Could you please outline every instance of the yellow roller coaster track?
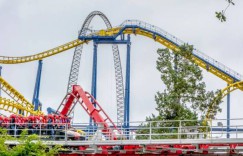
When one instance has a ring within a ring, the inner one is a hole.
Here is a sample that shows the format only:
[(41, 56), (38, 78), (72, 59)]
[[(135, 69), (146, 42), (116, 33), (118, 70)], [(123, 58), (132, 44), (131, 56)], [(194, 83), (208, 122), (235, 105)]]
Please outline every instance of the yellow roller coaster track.
[(82, 44), (86, 42), (78, 39), (77, 39), (73, 41), (72, 41), (57, 47), (40, 53), (33, 55), (18, 57), (12, 57), (4, 56), (0, 56), (0, 64), (14, 64), (30, 62), (32, 61), (39, 60), (55, 55), (65, 51)]
[[(34, 55), (18, 57), (0, 56), (0, 63), (5, 64), (12, 64), (23, 63), (32, 61), (39, 60), (58, 54), (72, 48), (82, 44), (89, 41), (82, 41), (78, 39), (74, 40), (65, 44), (52, 49)], [(167, 40), (166, 39), (159, 36), (154, 36), (154, 34), (150, 32), (139, 28), (133, 29), (129, 28), (131, 29), (127, 29), (122, 33), (127, 34), (136, 34), (148, 37), (158, 42), (172, 50), (179, 50), (178, 46)], [(201, 67), (212, 73), (225, 81), (229, 84), (235, 83), (234, 82), (234, 80), (226, 74), (222, 72), (211, 66), (210, 67), (204, 62), (198, 58), (196, 57), (192, 57), (193, 61)], [(114, 28), (105, 30), (101, 30), (97, 33), (101, 36), (110, 36), (115, 35), (123, 28), (121, 27), (118, 27)], [(243, 85), (239, 85), (239, 89), (243, 90)]]
[[(125, 34), (136, 34), (144, 36), (152, 39), (160, 43), (168, 48), (172, 50), (179, 51), (179, 50), (178, 46), (164, 38), (161, 37), (157, 35), (157, 36), (152, 33), (148, 31), (143, 30), (138, 28), (134, 29), (129, 28), (122, 32)], [(231, 77), (221, 71), (220, 71), (212, 66), (209, 67), (204, 61), (194, 56), (193, 56), (191, 61), (195, 62), (196, 64), (210, 72), (215, 75), (227, 82), (229, 84), (231, 84), (235, 82)], [(98, 35), (103, 36), (112, 36), (118, 33), (122, 28), (118, 28), (120, 27), (106, 30), (102, 30), (98, 32)], [(237, 86), (240, 90), (243, 90), (243, 84), (241, 84)]]
[[(15, 64), (28, 62), (32, 61), (39, 60), (58, 54), (72, 48), (82, 44), (90, 42), (88, 41), (90, 40), (82, 41), (76, 38), (76, 40), (69, 42), (65, 44), (49, 50), (36, 54), (28, 56), (16, 57), (4, 56), (0, 56), (0, 64)], [(231, 90), (230, 91), (230, 92), (236, 90), (234, 89), (238, 89), (243, 90), (243, 83), (238, 82), (236, 83), (235, 84), (235, 80), (226, 73), (221, 71), (213, 66), (210, 66), (205, 62), (201, 59), (195, 56), (193, 56), (191, 61), (195, 62), (196, 64), (210, 72), (225, 81), (230, 85), (226, 88)], [(153, 40), (158, 42), (168, 48), (172, 50), (178, 51), (179, 50), (178, 45), (177, 45), (166, 38), (164, 38), (158, 35), (155, 35), (153, 32), (138, 28), (132, 29), (134, 28), (128, 28), (123, 31), (123, 34), (132, 34), (144, 36), (153, 39)], [(15, 90), (12, 90), (7, 87), (5, 87), (11, 91), (7, 93), (9, 94), (14, 93), (13, 99), (17, 97), (16, 103), (21, 105), (32, 109), (33, 105), (28, 102), (24, 99), (22, 95)], [(116, 27), (111, 29), (101, 30), (95, 33), (89, 35), (110, 36), (114, 36), (120, 32), (123, 28), (122, 26), (120, 27)], [(5, 82), (5, 86), (8, 86), (4, 80), (3, 83)], [(18, 99), (22, 99), (22, 101), (18, 101)], [(223, 94), (225, 90), (222, 90)]]
[(34, 111), (34, 106), (24, 98), (24, 96), (20, 93), (6, 81), (1, 77), (0, 78), (1, 90), (3, 91), (13, 99), (13, 101), (5, 98), (0, 97), (0, 109), (2, 109), (9, 112), (13, 113), (18, 114), (19, 110), (20, 111), (26, 115), (26, 116), (32, 114), (42, 114), (42, 112), (36, 111)]
[(32, 109), (28, 107), (24, 107), (24, 106), (20, 104), (5, 98), (1, 97), (0, 98), (0, 109), (14, 114), (19, 114), (19, 112), (20, 110), (22, 115), (23, 114), (25, 116), (34, 115), (38, 115), (43, 113), (36, 111), (35, 111)]
[(211, 103), (207, 111), (206, 116), (206, 120), (211, 119), (214, 115), (213, 110), (214, 112), (214, 108), (216, 105), (216, 100), (219, 99), (219, 100), (222, 99), (229, 94), (234, 91), (238, 89), (243, 85), (243, 81), (239, 81), (241, 82), (232, 83), (234, 84), (229, 84), (226, 88), (222, 89), (220, 94), (216, 97), (212, 104)]
[[(65, 44), (52, 49), (34, 55), (18, 57), (2, 56), (0, 56), (0, 64), (13, 64), (24, 63), (32, 61), (39, 60), (58, 54), (72, 48), (87, 42), (89, 41), (82, 41), (78, 39), (74, 40)], [(172, 50), (179, 50), (178, 46), (166, 39), (159, 36), (154, 36), (154, 34), (148, 31), (143, 30), (138, 28), (134, 29), (129, 28), (122, 32), (125, 34), (136, 34), (148, 37), (160, 43), (168, 48)], [(229, 76), (221, 71), (220, 71), (212, 66), (209, 67), (207, 63), (206, 63), (202, 60), (194, 56), (193, 55), (192, 59), (196, 64), (222, 79), (228, 83), (228, 84), (232, 84), (236, 81)], [(101, 36), (110, 36), (115, 35), (123, 28), (121, 27), (117, 27), (115, 28), (104, 30), (100, 30), (97, 34)], [(238, 86), (240, 90), (243, 90), (243, 85)]]

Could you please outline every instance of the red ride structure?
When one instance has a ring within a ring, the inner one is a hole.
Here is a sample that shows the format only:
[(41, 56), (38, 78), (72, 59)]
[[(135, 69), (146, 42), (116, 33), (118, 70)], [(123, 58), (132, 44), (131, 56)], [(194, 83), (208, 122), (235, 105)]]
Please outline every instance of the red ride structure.
[[(79, 85), (73, 85), (73, 89), (72, 92), (67, 94), (57, 110), (56, 114), (45, 115), (33, 116), (33, 115), (26, 117), (19, 115), (13, 114), (9, 116), (11, 117), (0, 116), (0, 127), (8, 129), (10, 135), (16, 136), (20, 134), (23, 129), (28, 129), (29, 135), (37, 132), (42, 133), (43, 130), (54, 130), (61, 129), (66, 126), (65, 130), (69, 130), (71, 128), (70, 123), (70, 119), (69, 115), (73, 110), (76, 104), (79, 103), (87, 113), (99, 127), (106, 138), (110, 140), (116, 140), (117, 138), (116, 134), (112, 132), (115, 131), (114, 130), (121, 134), (121, 133), (113, 122), (110, 118), (105, 112), (96, 100), (89, 93), (84, 91)], [(112, 124), (110, 127), (108, 123)], [(51, 135), (51, 133), (48, 134)]]
[[(135, 140), (130, 140), (126, 137), (123, 137), (123, 133), (116, 126), (94, 98), (89, 93), (85, 91), (78, 85), (74, 85), (72, 92), (67, 94), (60, 105), (56, 113), (56, 114), (25, 117), (13, 114), (10, 117), (0, 116), (0, 127), (5, 128), (9, 130), (9, 134), (18, 136), (21, 132), (22, 129), (28, 129), (29, 134), (37, 134), (47, 136), (51, 136), (59, 131), (59, 136), (63, 131), (63, 136), (62, 140), (57, 139), (48, 140), (47, 144), (51, 146), (54, 144), (62, 144), (65, 149), (64, 151), (60, 151), (59, 156), (79, 156), (83, 155), (90, 156), (104, 156), (108, 155), (115, 156), (158, 155), (168, 156), (197, 155), (239, 155), (243, 150), (243, 139), (192, 139), (161, 139), (155, 140), (151, 139)], [(82, 107), (98, 126), (98, 130), (100, 129), (104, 137), (105, 135), (105, 140), (98, 140), (80, 139), (80, 137), (73, 137), (74, 141), (70, 141), (67, 136), (68, 132), (73, 130), (71, 127), (69, 114), (71, 114), (76, 104), (80, 104)], [(123, 129), (124, 135), (128, 134)], [(147, 135), (153, 135), (151, 132)], [(115, 135), (114, 131), (118, 132)]]
[[(67, 94), (63, 100), (61, 104), (57, 110), (56, 114), (59, 114), (65, 116), (69, 116), (73, 110), (77, 103), (79, 103), (91, 118), (98, 126), (102, 128), (102, 133), (110, 140), (116, 140), (117, 138), (116, 134), (112, 131), (115, 130), (121, 134), (120, 130), (118, 130), (115, 124), (105, 112), (93, 96), (89, 93), (85, 91), (78, 85), (73, 85), (72, 90), (72, 92)], [(110, 122), (111, 126), (108, 125)], [(113, 127), (112, 130), (110, 127)]]
[[(68, 146), (63, 145), (74, 150), (69, 150), (70, 154), (60, 153), (61, 156), (82, 156), (80, 155), (93, 156), (95, 155), (100, 156), (105, 156), (107, 155), (118, 156), (155, 155), (173, 156), (192, 155), (221, 155), (223, 152), (226, 155), (233, 155), (239, 152), (237, 148), (243, 148), (243, 143), (239, 142), (237, 143), (232, 140), (232, 143), (223, 142), (224, 140), (217, 141), (209, 140), (201, 140), (194, 142), (189, 140), (184, 142), (174, 140), (170, 142), (166, 143), (167, 139), (153, 142), (153, 140), (125, 140), (125, 137), (120, 137), (119, 138), (114, 134), (113, 130), (119, 131), (117, 132), (122, 136), (122, 132), (118, 129), (112, 121), (93, 97), (93, 96), (86, 92), (78, 85), (74, 85), (72, 92), (66, 95), (58, 109), (57, 114), (69, 116), (73, 110), (75, 105), (79, 103), (87, 113), (94, 121), (94, 122), (102, 127), (102, 132), (106, 137), (108, 141), (103, 141), (92, 142), (86, 141), (77, 143), (69, 144)], [(108, 125), (108, 122), (111, 123), (111, 126)], [(113, 129), (110, 129), (112, 125)]]

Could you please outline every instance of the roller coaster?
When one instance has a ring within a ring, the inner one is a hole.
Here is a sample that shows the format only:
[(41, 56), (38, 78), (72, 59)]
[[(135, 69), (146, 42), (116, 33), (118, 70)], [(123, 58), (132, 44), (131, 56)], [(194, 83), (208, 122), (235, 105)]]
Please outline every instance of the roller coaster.
[[(174, 51), (180, 52), (179, 46), (186, 44), (186, 43), (165, 31), (155, 26), (139, 20), (127, 20), (118, 26), (113, 27), (106, 16), (102, 13), (98, 11), (94, 11), (88, 15), (84, 22), (78, 35), (79, 38), (49, 50), (32, 55), (15, 57), (9, 56), (0, 56), (0, 64), (12, 64), (27, 63), (33, 61), (41, 60), (61, 53), (73, 48), (75, 48), (68, 82), (67, 95), (55, 113), (56, 114), (60, 114), (59, 109), (65, 105), (64, 114), (69, 116), (72, 114), (73, 108), (70, 107), (73, 101), (69, 103), (69, 106), (66, 105), (69, 97), (75, 97), (72, 91), (72, 86), (76, 86), (78, 79), (80, 62), (82, 54), (82, 50), (84, 43), (89, 44), (92, 40), (94, 44), (92, 77), (92, 84), (91, 95), (87, 96), (92, 98), (91, 102), (95, 105), (97, 76), (97, 44), (112, 44), (115, 71), (116, 85), (117, 117), (117, 128), (115, 124), (108, 126), (107, 121), (108, 120), (113, 123), (108, 116), (104, 113), (106, 116), (105, 120), (99, 121), (100, 117), (92, 120), (95, 128), (96, 122), (103, 123), (101, 133), (108, 133), (114, 135), (107, 140), (116, 140), (117, 138), (109, 128), (117, 129), (117, 134), (120, 135), (120, 140), (126, 140), (131, 131), (129, 114), (130, 100), (130, 48), (131, 44), (130, 37), (131, 35), (147, 37)], [(223, 96), (224, 97), (234, 90), (238, 89), (243, 91), (243, 76), (196, 49), (192, 50), (192, 56), (191, 61), (226, 82), (229, 85), (221, 91)], [(5, 80), (1, 76), (0, 78), (1, 90), (5, 92), (11, 99), (0, 97), (0, 109), (7, 111), (14, 114), (18, 114), (22, 116), (36, 115), (37, 116), (45, 114), (43, 112), (31, 103), (20, 93)], [(152, 148), (152, 153), (157, 154), (158, 148), (165, 148), (172, 155), (171, 149), (180, 149), (182, 153), (184, 148), (193, 151), (199, 148), (189, 145), (180, 145), (176, 142), (170, 143), (176, 146), (168, 146), (158, 141), (159, 142), (152, 142), (157, 145), (151, 147), (147, 146), (140, 151), (140, 146), (127, 142), (131, 146), (127, 146), (128, 150), (135, 149), (139, 149), (139, 152), (133, 152), (130, 154), (143, 153), (142, 151), (148, 152), (148, 148)], [(125, 87), (122, 85), (124, 84), (119, 51), (118, 44), (127, 44), (126, 74)], [(101, 17), (107, 27), (106, 29), (98, 30), (90, 30), (89, 26), (92, 20), (96, 16)], [(103, 144), (99, 142), (103, 146), (99, 146), (107, 151), (110, 145), (114, 152), (115, 147), (123, 142), (106, 142)], [(99, 116), (99, 112), (103, 110), (94, 108), (93, 107), (91, 112), (87, 109), (91, 109), (82, 105), (89, 115), (96, 111), (96, 116)], [(206, 117), (209, 118), (213, 112), (214, 104), (213, 102), (209, 107)], [(235, 148), (235, 144), (239, 142), (236, 140), (229, 145), (230, 149)], [(150, 132), (148, 135), (150, 138), (150, 145), (152, 132), (150, 127)], [(214, 146), (228, 146), (228, 144), (218, 144)], [(125, 150), (123, 145), (121, 150), (120, 145), (118, 151)], [(83, 146), (87, 147), (83, 141), (80, 150)], [(203, 148), (209, 148), (211, 144)], [(227, 121), (229, 127), (229, 117)], [(181, 138), (181, 133), (177, 136)], [(76, 146), (75, 142), (72, 146)], [(181, 124), (178, 129), (181, 129)], [(120, 127), (124, 130), (118, 129)], [(199, 145), (199, 142), (195, 143)], [(242, 146), (240, 143), (238, 146)], [(98, 133), (97, 126), (96, 129)]]

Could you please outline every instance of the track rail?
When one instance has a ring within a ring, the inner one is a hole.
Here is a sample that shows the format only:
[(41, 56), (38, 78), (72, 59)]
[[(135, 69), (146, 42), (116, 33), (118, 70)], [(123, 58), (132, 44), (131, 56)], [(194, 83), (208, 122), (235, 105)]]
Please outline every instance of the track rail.
[(23, 107), (25, 107), (34, 108), (33, 104), (32, 104), (26, 100), (22, 94), (20, 93), (6, 81), (1, 77), (0, 78), (0, 82), (2, 86), (2, 88), (1, 89), (7, 94), (16, 102), (23, 105)]
[(26, 56), (17, 57), (5, 56), (0, 56), (0, 64), (16, 64), (29, 62), (38, 60), (42, 60), (43, 59), (60, 53), (75, 47), (77, 46), (85, 43), (89, 41), (81, 41), (78, 39), (72, 41), (57, 47), (40, 53), (32, 55)]
[[(132, 34), (144, 36), (152, 39), (160, 43), (170, 49), (173, 50), (179, 51), (178, 47), (186, 43), (165, 31), (157, 27), (147, 23), (141, 21), (135, 20), (127, 20), (124, 22), (119, 26), (112, 29), (105, 30), (101, 30), (91, 35), (95, 35), (103, 37), (111, 36), (116, 37), (121, 34)], [(197, 50), (195, 49), (194, 48), (192, 60), (190, 60), (196, 63), (196, 64), (210, 72), (225, 81), (229, 84), (231, 84), (238, 81), (243, 80), (243, 76), (228, 67)], [(237, 88), (243, 90), (243, 85), (238, 85)]]
[[(125, 27), (129, 26), (141, 28), (141, 35), (143, 35), (152, 38), (157, 41), (158, 40), (162, 44), (171, 49), (175, 49), (176, 50), (178, 46), (185, 44), (185, 42), (181, 40), (160, 28), (142, 21), (136, 20), (127, 20), (120, 25), (120, 26)], [(215, 75), (221, 78), (229, 83), (234, 83), (232, 82), (243, 80), (243, 76), (228, 67), (208, 56), (200, 51), (196, 49), (194, 49), (193, 53), (194, 57), (194, 61), (199, 65), (205, 69), (209, 71)], [(152, 34), (154, 36), (151, 36), (151, 32)]]
[(18, 114), (20, 110), (22, 114), (23, 112), (25, 116), (27, 116), (31, 114), (42, 114), (42, 113), (38, 111), (34, 111), (34, 105), (27, 101), (24, 96), (20, 93), (6, 81), (1, 77), (0, 76), (1, 90), (2, 90), (14, 100), (10, 100), (5, 98), (0, 97), (0, 109), (2, 109), (9, 112), (17, 114)]
[(25, 115), (23, 116), (36, 115), (40, 115), (41, 113), (37, 111), (35, 111), (31, 108), (29, 107), (25, 107), (21, 104), (6, 98), (0, 97), (0, 109), (14, 114), (19, 114), (19, 110), (20, 111)]
[(234, 91), (237, 90), (237, 89), (242, 87), (243, 83), (243, 81), (240, 81), (229, 85), (223, 89), (221, 91), (219, 95), (217, 95), (217, 96), (213, 102), (209, 107), (206, 114), (206, 120), (209, 119), (211, 119), (212, 116), (214, 116), (214, 107), (216, 104), (216, 100), (220, 98), (221, 99), (222, 99), (229, 94)]

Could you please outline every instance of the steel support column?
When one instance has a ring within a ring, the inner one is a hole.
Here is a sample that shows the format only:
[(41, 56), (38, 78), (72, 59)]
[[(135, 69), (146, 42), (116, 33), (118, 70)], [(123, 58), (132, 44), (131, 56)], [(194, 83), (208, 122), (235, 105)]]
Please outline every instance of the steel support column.
[(93, 62), (92, 77), (92, 84), (91, 93), (92, 95), (96, 100), (97, 96), (96, 98), (97, 90), (97, 48), (98, 44), (95, 42), (94, 42), (93, 57)]
[(130, 39), (130, 35), (127, 35), (127, 47), (126, 64), (126, 76), (125, 93), (125, 108), (124, 123), (124, 127), (128, 129), (129, 129), (130, 125), (129, 122), (130, 124), (130, 50), (131, 44)]
[[(96, 94), (97, 96), (97, 49), (98, 45), (94, 40), (94, 44), (93, 47), (94, 45), (93, 52), (93, 60), (92, 75), (92, 81), (91, 90), (91, 94), (95, 99), (97, 98)], [(90, 117), (90, 125), (92, 125), (92, 120)], [(94, 106), (96, 107), (95, 103)]]
[[(227, 138), (230, 138), (230, 93), (229, 93), (227, 95)], [(229, 92), (229, 89), (228, 91)]]
[[(112, 47), (114, 59), (114, 64), (116, 72), (116, 83), (117, 101), (117, 111), (118, 125), (122, 127), (123, 125), (124, 127), (124, 122), (127, 121), (127, 118), (126, 120), (124, 119), (125, 101), (124, 103), (125, 97), (122, 95), (124, 95), (123, 80), (122, 72), (121, 68), (120, 57), (117, 44), (127, 44), (130, 52), (130, 45), (131, 43), (124, 39), (123, 34), (121, 35), (121, 39), (117, 40), (115, 39), (119, 36), (113, 36), (104, 38), (97, 36), (79, 36), (79, 39), (82, 40), (93, 40), (94, 44), (93, 66), (92, 77), (92, 82), (91, 93), (96, 99), (96, 89), (97, 83), (96, 85), (97, 77), (97, 50), (98, 44), (112, 44)], [(130, 79), (129, 81), (128, 80), (130, 86)], [(126, 115), (129, 116), (129, 113)], [(128, 120), (129, 120), (129, 118), (128, 116)], [(130, 58), (129, 61), (130, 63)]]
[(38, 110), (40, 106), (40, 110), (41, 110), (40, 101), (39, 99), (40, 87), (41, 78), (42, 68), (43, 63), (42, 60), (39, 60), (38, 63), (38, 67), (36, 79), (34, 91), (32, 102), (34, 106), (34, 110)]

